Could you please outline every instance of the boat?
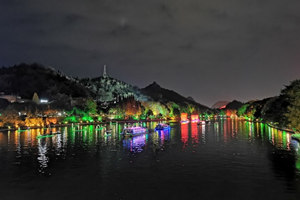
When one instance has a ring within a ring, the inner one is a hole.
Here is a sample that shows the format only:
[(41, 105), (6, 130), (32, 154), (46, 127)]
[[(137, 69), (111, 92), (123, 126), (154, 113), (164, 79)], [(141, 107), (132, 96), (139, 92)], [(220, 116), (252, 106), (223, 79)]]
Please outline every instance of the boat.
[(58, 134), (61, 134), (59, 131), (57, 132), (51, 132), (47, 134), (42, 134), (37, 136), (36, 138), (38, 139), (52, 137)]
[(159, 124), (155, 127), (156, 132), (158, 130), (165, 130), (170, 129), (170, 125), (161, 123)]
[(133, 136), (143, 134), (147, 132), (147, 128), (142, 127), (138, 126), (139, 127), (132, 127), (124, 128), (122, 132), (122, 133), (125, 137), (126, 135), (129, 136)]

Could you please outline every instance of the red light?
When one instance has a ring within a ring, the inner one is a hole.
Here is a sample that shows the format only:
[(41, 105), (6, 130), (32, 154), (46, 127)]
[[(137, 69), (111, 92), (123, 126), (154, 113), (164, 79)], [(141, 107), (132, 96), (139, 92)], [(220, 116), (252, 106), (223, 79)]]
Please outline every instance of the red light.
[(188, 140), (188, 124), (181, 124), (181, 139), (183, 143), (183, 148), (185, 148), (187, 144)]
[(188, 121), (188, 114), (186, 113), (181, 113), (181, 121)]
[(198, 134), (198, 127), (196, 123), (192, 123), (191, 127), (191, 131), (193, 143), (197, 144), (199, 139)]
[(199, 122), (199, 116), (197, 115), (191, 115), (191, 121), (194, 122)]

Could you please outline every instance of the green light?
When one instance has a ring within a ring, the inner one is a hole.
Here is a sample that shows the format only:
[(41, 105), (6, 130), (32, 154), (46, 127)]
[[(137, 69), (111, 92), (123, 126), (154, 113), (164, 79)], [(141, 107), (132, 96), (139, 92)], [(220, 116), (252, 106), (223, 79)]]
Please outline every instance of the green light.
[(296, 169), (300, 171), (300, 157), (298, 154), (297, 159), (295, 165)]
[(282, 138), (283, 148), (286, 149), (287, 147), (287, 135), (286, 131), (283, 131), (282, 134)]
[(92, 133), (94, 132), (94, 127), (95, 126), (91, 125), (89, 127), (89, 132)]
[(96, 129), (94, 130), (98, 131), (103, 129), (103, 127), (96, 127)]
[(293, 133), (292, 138), (297, 140), (300, 141), (300, 134), (294, 134)]
[(242, 116), (246, 114), (247, 107), (250, 105), (246, 104), (244, 105), (239, 109), (237, 113), (239, 115), (237, 116)]
[(140, 119), (139, 116), (136, 115), (131, 117), (135, 120), (139, 120)]
[[(82, 121), (91, 122), (89, 123), (94, 122), (93, 118), (88, 114), (90, 113), (87, 113), (79, 109), (76, 108), (76, 107), (72, 109), (73, 110), (67, 113), (70, 116), (67, 116), (64, 120), (64, 122), (68, 122), (75, 123), (79, 122), (79, 118), (82, 117)], [(99, 116), (98, 119), (102, 120), (101, 116), (100, 118)]]
[(82, 121), (90, 122), (94, 122), (93, 118), (90, 116), (86, 115), (82, 117)]
[(73, 123), (77, 123), (78, 121), (77, 117), (75, 116), (70, 116), (66, 117), (63, 121), (64, 123), (68, 122)]
[(16, 130), (19, 132), (26, 132), (28, 130)]
[(38, 139), (47, 138), (55, 136), (53, 135), (40, 135), (36, 137)]

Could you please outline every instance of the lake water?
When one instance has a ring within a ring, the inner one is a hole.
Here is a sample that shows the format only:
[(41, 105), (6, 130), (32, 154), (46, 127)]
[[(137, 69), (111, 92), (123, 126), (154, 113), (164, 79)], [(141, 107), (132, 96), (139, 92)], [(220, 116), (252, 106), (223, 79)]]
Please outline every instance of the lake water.
[[(0, 199), (50, 199), (54, 200), (61, 199), (282, 199), (300, 199), (300, 150), (298, 142), (291, 139), (288, 133), (274, 129), (260, 123), (253, 123), (236, 120), (220, 120), (205, 125), (172, 123), (170, 131), (158, 132), (150, 131), (150, 133), (130, 138), (123, 138), (120, 134), (125, 124), (110, 124), (108, 128), (113, 130), (110, 135), (106, 135), (105, 129), (93, 126), (78, 126), (59, 128), (62, 134), (56, 135), (50, 138), (36, 139), (37, 135), (49, 130), (38, 129), (34, 130), (10, 132), (0, 132)], [(143, 125), (151, 129), (157, 125), (154, 121)]]

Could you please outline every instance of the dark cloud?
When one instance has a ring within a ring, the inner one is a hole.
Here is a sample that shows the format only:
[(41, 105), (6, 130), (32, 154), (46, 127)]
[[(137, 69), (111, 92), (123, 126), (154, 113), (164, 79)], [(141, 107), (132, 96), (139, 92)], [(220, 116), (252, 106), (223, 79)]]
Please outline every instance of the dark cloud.
[(208, 1), (180, 0), (133, 0), (129, 1), (119, 0), (67, 0), (63, 1), (59, 0), (44, 1), (36, 0), (1, 0), (0, 5), (0, 65), (11, 65), (21, 62), (39, 62), (47, 65), (51, 65), (68, 74), (83, 77), (100, 75), (102, 66), (107, 63), (109, 73), (118, 78), (139, 86), (144, 86), (155, 80), (164, 86), (178, 91), (208, 105), (212, 104), (218, 100), (230, 100), (234, 99), (247, 100), (266, 97), (278, 94), (283, 85), (294, 79), (299, 77), (300, 29), (300, 2), (296, 0), (283, 1), (279, 0), (212, 0)]

